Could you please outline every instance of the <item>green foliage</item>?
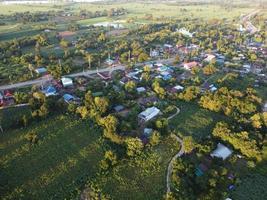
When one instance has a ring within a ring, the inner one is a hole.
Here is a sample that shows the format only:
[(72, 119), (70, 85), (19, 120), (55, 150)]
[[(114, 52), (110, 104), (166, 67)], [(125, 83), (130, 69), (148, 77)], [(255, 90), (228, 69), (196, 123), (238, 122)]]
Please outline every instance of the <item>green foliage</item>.
[(178, 98), (183, 100), (187, 102), (191, 101), (197, 98), (200, 92), (200, 91), (199, 87), (194, 86), (190, 86), (186, 88), (184, 92), (180, 93), (179, 92)]
[(144, 147), (142, 141), (138, 138), (127, 138), (125, 141), (127, 149), (127, 155), (131, 157), (137, 156), (141, 154)]
[(193, 138), (191, 136), (187, 136), (183, 138), (184, 152), (186, 153), (190, 153), (194, 150), (195, 146)]

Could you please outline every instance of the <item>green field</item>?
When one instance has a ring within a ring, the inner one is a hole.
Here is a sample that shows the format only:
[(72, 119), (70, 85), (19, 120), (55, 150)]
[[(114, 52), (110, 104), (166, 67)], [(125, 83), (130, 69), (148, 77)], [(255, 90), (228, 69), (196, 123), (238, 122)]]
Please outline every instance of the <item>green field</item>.
[(204, 139), (211, 135), (213, 129), (217, 122), (226, 120), (226, 117), (218, 113), (212, 112), (205, 109), (200, 108), (197, 104), (179, 101), (177, 104), (181, 111), (180, 114), (173, 118), (170, 122), (170, 126), (181, 133), (183, 136), (187, 136), (191, 135), (196, 141), (199, 141)]
[[(28, 128), (11, 131), (1, 136), (0, 148), (1, 152), (0, 160), (1, 166), (0, 189), (1, 199), (73, 199), (80, 187), (85, 183), (87, 179), (95, 175), (98, 170), (98, 162), (101, 158), (103, 154), (100, 139), (101, 131), (88, 122), (85, 122), (80, 119), (76, 119), (72, 117), (60, 115), (34, 124)], [(25, 139), (25, 135), (31, 132), (37, 133), (39, 140), (37, 144), (32, 145)]]
[(133, 159), (121, 160), (112, 170), (108, 175), (101, 175), (96, 178), (96, 180), (103, 192), (110, 195), (112, 199), (143, 200), (149, 200), (162, 199), (163, 195), (165, 195), (166, 189), (166, 177), (168, 164), (172, 157), (179, 151), (180, 147), (178, 142), (171, 137), (162, 138), (162, 142), (157, 146), (147, 151), (140, 156)]

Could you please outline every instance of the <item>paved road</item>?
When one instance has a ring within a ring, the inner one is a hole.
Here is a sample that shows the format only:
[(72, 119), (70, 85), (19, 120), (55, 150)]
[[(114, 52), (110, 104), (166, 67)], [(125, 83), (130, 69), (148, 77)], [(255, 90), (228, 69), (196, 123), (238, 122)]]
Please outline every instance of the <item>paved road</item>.
[[(53, 80), (53, 77), (51, 76), (47, 76), (45, 77), (44, 77), (34, 80), (23, 82), (7, 85), (0, 86), (0, 90), (4, 90), (16, 88), (21, 88), (34, 85), (41, 85), (46, 82), (49, 81)], [(88, 70), (84, 72), (75, 73), (67, 75), (65, 76), (72, 77), (83, 76), (83, 75), (87, 76), (92, 74), (96, 74), (98, 72), (104, 72), (118, 70), (125, 70), (125, 66), (121, 65), (111, 68), (105, 68), (97, 70)]]
[[(21, 88), (30, 86), (35, 85), (41, 85), (48, 81), (54, 80), (53, 79), (52, 75), (48, 76), (37, 79), (24, 82), (17, 83), (13, 84), (5, 85), (0, 86), (0, 90), (6, 90), (16, 88)], [(89, 70), (82, 72), (75, 73), (66, 75), (66, 76), (71, 77), (84, 76), (88, 76), (94, 74), (95, 74), (98, 72), (107, 72), (117, 70), (125, 70), (126, 68), (126, 66), (122, 65), (117, 65), (117, 66), (110, 68), (102, 68), (98, 70)], [(158, 60), (158, 62), (160, 62), (164, 64), (172, 64), (174, 60), (174, 58), (170, 58), (168, 59)], [(145, 64), (144, 63), (137, 63), (136, 66), (140, 66)]]

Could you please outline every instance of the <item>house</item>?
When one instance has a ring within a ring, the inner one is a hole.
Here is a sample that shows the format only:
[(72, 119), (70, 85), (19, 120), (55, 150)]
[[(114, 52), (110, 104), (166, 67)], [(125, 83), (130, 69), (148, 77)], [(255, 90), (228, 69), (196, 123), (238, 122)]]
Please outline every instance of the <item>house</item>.
[(183, 67), (187, 70), (192, 70), (193, 67), (195, 67), (199, 66), (199, 63), (194, 61), (193, 62), (185, 63), (184, 62)]
[(160, 54), (158, 50), (151, 50), (150, 53), (150, 57), (156, 57), (160, 55), (158, 54)]
[(80, 99), (70, 94), (64, 94), (63, 97), (64, 101), (69, 104), (71, 103), (76, 104), (80, 104), (81, 103)]
[(206, 58), (204, 60), (205, 62), (209, 62), (208, 63), (213, 61), (213, 59), (214, 61), (216, 57), (214, 55), (210, 54), (206, 54)]
[(118, 105), (114, 107), (115, 112), (119, 112), (123, 110), (124, 110), (124, 106), (122, 105)]
[(185, 36), (192, 38), (194, 33), (190, 33), (187, 29), (186, 31), (186, 28), (182, 28), (176, 31), (184, 35)]
[(251, 68), (251, 65), (247, 64), (244, 64), (243, 67), (247, 72), (250, 72)]
[(57, 91), (56, 91), (55, 87), (51, 86), (48, 86), (45, 90), (41, 91), (45, 94), (46, 97), (53, 96), (57, 95)]
[(66, 87), (73, 86), (73, 80), (70, 78), (65, 77), (61, 78), (61, 80), (63, 87)]
[(41, 74), (45, 74), (47, 71), (48, 70), (44, 67), (38, 67), (40, 68), (36, 68), (35, 71), (36, 73), (40, 75)]
[(142, 112), (138, 115), (139, 119), (140, 119), (146, 122), (154, 118), (158, 115), (160, 114), (160, 110), (158, 108), (154, 107), (149, 107), (151, 108), (148, 108), (144, 111)]
[(173, 46), (169, 44), (164, 44), (164, 48), (173, 48)]
[(176, 91), (180, 91), (184, 90), (184, 87), (180, 85), (178, 85), (174, 87), (173, 86), (172, 90), (178, 92)]
[(143, 137), (144, 135), (147, 139), (148, 138), (152, 135), (153, 131), (153, 129), (149, 128), (144, 128)]
[(212, 158), (213, 157), (222, 158), (224, 160), (231, 156), (233, 152), (232, 150), (220, 143), (218, 143), (217, 146), (217, 148), (210, 154)]
[(140, 87), (136, 88), (136, 89), (138, 93), (142, 93), (146, 91), (147, 90), (143, 87)]

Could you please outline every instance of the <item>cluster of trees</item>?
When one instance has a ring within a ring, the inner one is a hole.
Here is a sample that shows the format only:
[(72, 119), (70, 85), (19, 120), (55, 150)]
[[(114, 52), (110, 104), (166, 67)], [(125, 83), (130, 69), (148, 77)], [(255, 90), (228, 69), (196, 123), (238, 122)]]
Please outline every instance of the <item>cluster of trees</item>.
[(105, 10), (97, 11), (94, 12), (86, 10), (82, 10), (79, 12), (79, 16), (83, 18), (93, 18), (106, 16), (110, 17), (119, 16), (127, 14), (127, 10), (124, 8), (110, 8), (109, 10)]
[(262, 160), (261, 159), (260, 152), (257, 146), (257, 142), (253, 139), (249, 137), (250, 134), (246, 131), (236, 132), (232, 132), (232, 131), (226, 123), (220, 122), (218, 122), (212, 133), (214, 137), (218, 138), (230, 144), (237, 150), (238, 150), (249, 159), (255, 159), (258, 161)]
[(194, 155), (190, 155), (191, 158), (187, 157), (187, 159), (178, 158), (174, 164), (172, 176), (173, 186), (176, 190), (173, 190), (173, 194), (169, 194), (175, 198), (165, 198), (168, 199), (189, 200), (198, 199), (221, 199), (226, 198), (227, 192), (227, 187), (233, 182), (227, 178), (228, 170), (221, 166), (221, 161), (213, 161), (209, 167), (209, 170), (205, 172), (205, 174), (201, 176), (197, 176), (196, 173), (197, 168), (196, 167), (198, 161), (194, 160)]
[(200, 92), (200, 88), (196, 86), (190, 86), (188, 87), (182, 92), (176, 95), (176, 98), (183, 100), (188, 102), (193, 100), (197, 98), (199, 96)]
[(222, 112), (226, 115), (229, 116), (233, 116), (236, 120), (246, 122), (247, 120), (247, 115), (250, 115), (256, 112), (258, 107), (262, 100), (257, 95), (256, 97), (256, 92), (255, 90), (251, 88), (247, 88), (247, 90), (243, 93), (240, 91), (234, 90), (230, 90), (226, 87), (222, 87), (215, 92), (213, 93), (209, 92), (204, 95), (200, 98), (199, 105), (204, 108), (217, 112)]

